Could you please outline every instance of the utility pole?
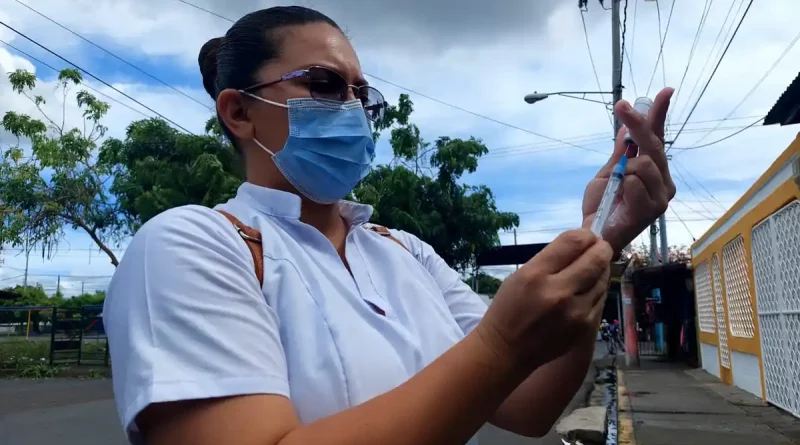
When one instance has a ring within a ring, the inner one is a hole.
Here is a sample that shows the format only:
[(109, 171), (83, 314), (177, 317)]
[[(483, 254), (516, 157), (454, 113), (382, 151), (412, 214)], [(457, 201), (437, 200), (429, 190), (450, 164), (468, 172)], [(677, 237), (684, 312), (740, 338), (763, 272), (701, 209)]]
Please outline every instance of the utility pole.
[(56, 295), (60, 294), (60, 275), (58, 275), (57, 280), (57, 288)]
[[(517, 246), (517, 232), (515, 227), (513, 231), (514, 237), (514, 245)], [(516, 270), (520, 269), (519, 268), (519, 264), (516, 264)]]
[[(612, 72), (613, 102), (614, 104), (622, 99), (622, 56), (623, 58), (620, 36), (620, 6), (621, 0), (612, 0)], [(650, 263), (652, 265), (656, 264), (655, 235), (656, 226), (654, 222), (650, 227), (651, 238)], [(615, 139), (621, 127), (621, 123), (614, 112), (614, 125)]]
[[(618, 300), (618, 311), (621, 315), (623, 327), (626, 356), (626, 365), (638, 368), (639, 363), (638, 342), (634, 301), (634, 290), (632, 281), (633, 263), (629, 262), (621, 278), (621, 294)], [(622, 99), (622, 68), (623, 56), (620, 29), (620, 6), (621, 0), (612, 0), (612, 77), (613, 105)], [(621, 127), (621, 123), (614, 111), (614, 142), (616, 147), (616, 139)], [(620, 299), (623, 304), (619, 304)]]
[(657, 236), (658, 234), (658, 229), (655, 223), (652, 223), (649, 228), (649, 238), (650, 242), (649, 251), (649, 266), (654, 266), (658, 264), (658, 240)]
[[(622, 99), (622, 55), (620, 29), (620, 4), (621, 0), (612, 0), (612, 85), (612, 111), (614, 105)], [(616, 144), (616, 138), (622, 125), (615, 111), (614, 114), (614, 138)]]
[(661, 263), (666, 265), (669, 261), (669, 249), (667, 241), (667, 232), (665, 215), (663, 213), (659, 218), (659, 230), (660, 240), (661, 256), (662, 258)]
[(621, 283), (622, 304), (624, 309), (623, 323), (625, 348), (625, 360), (626, 366), (630, 367), (639, 368), (638, 334), (636, 324), (635, 303), (635, 292), (633, 282), (633, 262), (629, 262), (622, 276)]

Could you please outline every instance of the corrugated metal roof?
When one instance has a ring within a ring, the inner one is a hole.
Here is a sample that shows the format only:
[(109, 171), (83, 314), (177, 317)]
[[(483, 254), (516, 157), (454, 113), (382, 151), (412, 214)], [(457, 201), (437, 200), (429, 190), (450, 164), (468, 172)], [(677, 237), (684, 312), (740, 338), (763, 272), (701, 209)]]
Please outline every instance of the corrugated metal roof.
[(800, 72), (798, 75), (788, 87), (765, 117), (764, 125), (780, 124), (781, 126), (800, 123)]

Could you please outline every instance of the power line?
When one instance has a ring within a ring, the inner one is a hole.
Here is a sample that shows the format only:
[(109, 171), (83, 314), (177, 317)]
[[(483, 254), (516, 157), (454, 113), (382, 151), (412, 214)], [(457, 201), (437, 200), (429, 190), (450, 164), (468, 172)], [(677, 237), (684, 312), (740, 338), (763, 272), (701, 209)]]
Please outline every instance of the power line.
[[(85, 82), (81, 82), (82, 85), (100, 95), (141, 115), (148, 119), (152, 117), (128, 105), (92, 87)], [(61, 71), (56, 68), (37, 58), (25, 52), (11, 44), (0, 39), (0, 43), (1, 43), (13, 49), (17, 52), (38, 63), (56, 72)]]
[[(527, 129), (480, 114), (411, 89), (369, 73), (364, 72), (364, 74), (379, 81), (440, 104), (460, 111), (491, 122), (545, 139), (556, 142), (563, 143), (572, 147), (601, 154), (606, 156), (610, 153), (567, 142), (563, 140), (544, 135), (540, 133)], [(175, 0), (196, 9), (205, 12), (232, 23), (236, 21), (185, 0)]]
[[(552, 206), (543, 208), (539, 208), (531, 210), (513, 211), (508, 212), (520, 215), (524, 215), (543, 214), (579, 210), (575, 205), (564, 204), (557, 206)], [(688, 200), (684, 201), (673, 198), (674, 201), (686, 207), (686, 211), (700, 216), (706, 219), (711, 219), (716, 220), (716, 218), (710, 218), (704, 215), (687, 203), (697, 203), (700, 201), (692, 200)], [(702, 202), (709, 203), (714, 202), (709, 200), (705, 200)]]
[(139, 105), (180, 129), (189, 134), (195, 134), (144, 104), (88, 71), (84, 69), (72, 62), (23, 33), (10, 26), (4, 22), (0, 21), (0, 25), (5, 27), (44, 50), (60, 59), (80, 71), (109, 88), (113, 90)]
[[(517, 155), (540, 153), (565, 148), (562, 144), (550, 142), (538, 142), (534, 143), (520, 144), (501, 147), (491, 148), (488, 154), (481, 157), (484, 159), (494, 159)], [(605, 132), (590, 134), (567, 139), (573, 142), (582, 144), (586, 146), (607, 142), (612, 140)], [(705, 133), (709, 131), (737, 130), (750, 128), (752, 125), (746, 126), (731, 126), (712, 128), (708, 127), (700, 128), (693, 128), (684, 130), (684, 134)], [(699, 121), (695, 123), (706, 122), (715, 122), (718, 120), (712, 120), (708, 121)], [(675, 148), (678, 150), (687, 150), (683, 148)]]
[(14, 0), (19, 4), (54, 24), (93, 46), (127, 65), (188, 99), (202, 106), (212, 112), (212, 108), (161, 79), (150, 73), (140, 68), (134, 64), (87, 38), (37, 10), (19, 0)]
[(635, 44), (636, 28), (637, 23), (638, 5), (638, 0), (634, 0), (634, 11), (632, 25), (632, 33), (630, 47), (630, 53), (634, 53)]
[(677, 214), (672, 206), (669, 206), (669, 208), (675, 215), (679, 221), (680, 221), (691, 237), (693, 241), (696, 241), (696, 239), (692, 232), (689, 228), (685, 221)]
[(753, 0), (750, 0), (747, 7), (744, 12), (730, 39), (711, 74), (700, 93), (689, 113), (684, 124), (673, 139), (673, 142), (677, 140), (686, 124), (691, 117), (711, 82), (720, 65), (737, 34), (753, 3)]
[[(672, 100), (673, 103), (677, 104), (678, 99), (682, 91), (682, 87), (686, 78), (698, 44), (708, 16), (713, 0), (706, 0), (701, 18), (691, 46), (687, 62), (679, 85)], [(669, 115), (670, 119), (668, 119), (670, 122), (674, 112), (670, 110)]]
[(609, 155), (608, 152), (597, 150), (548, 136), (511, 124), (477, 113), (455, 105), (448, 103), (436, 98), (402, 86), (395, 83), (371, 74), (365, 72), (366, 75), (380, 81), (424, 98), (463, 112), (501, 125), (555, 142), (563, 143), (572, 147), (605, 155)]
[[(599, 77), (594, 59), (591, 47), (586, 24), (584, 14), (585, 11), (582, 8), (580, 11), (581, 20), (588, 54), (592, 68), (594, 76), (596, 80), (598, 91), (603, 91), (603, 89)], [(607, 107), (605, 107), (607, 115), (609, 120), (609, 124), (613, 127), (613, 120), (610, 112)], [(605, 95), (602, 95), (603, 100), (605, 101)]]
[(690, 170), (689, 170), (679, 162), (673, 158), (673, 164), (680, 167), (682, 169), (700, 186), (723, 211), (728, 211), (707, 188), (694, 176)]
[(646, 96), (648, 96), (651, 89), (656, 72), (659, 65), (659, 60), (661, 63), (662, 69), (665, 85), (666, 83), (665, 62), (663, 58), (663, 51), (670, 27), (673, 14), (676, 2), (676, 0), (673, 0), (670, 10), (663, 36), (661, 34), (661, 20), (660, 5), (658, 0), (656, 0), (656, 6), (658, 13), (660, 47), (656, 62), (647, 88)]
[[(572, 226), (570, 227), (556, 227), (536, 229), (517, 229), (516, 232), (518, 234), (533, 233), (550, 233), (567, 231), (576, 229), (578, 227)], [(680, 220), (682, 222), (708, 222), (715, 219), (704, 218), (702, 219), (671, 219), (671, 218), (666, 220), (669, 222), (675, 222)], [(499, 234), (505, 235), (509, 235), (515, 233), (512, 231), (504, 231)]]
[(217, 13), (194, 4), (184, 0), (176, 0), (194, 8), (205, 12), (222, 19), (232, 23), (236, 21), (221, 15)]
[[(690, 147), (682, 148), (675, 147), (676, 151), (677, 150), (685, 151), (698, 149), (710, 146), (722, 142), (735, 136), (755, 126), (763, 121), (766, 117), (762, 117), (757, 120), (741, 129), (722, 138), (712, 142), (700, 145)], [(669, 147), (672, 148), (672, 146)]]
[[(737, 111), (740, 106), (744, 104), (761, 85), (766, 79), (776, 68), (788, 53), (792, 50), (794, 46), (800, 39), (800, 34), (799, 32), (782, 53), (772, 65), (740, 101), (728, 114), (728, 115), (715, 126), (714, 130), (720, 126), (723, 122)], [(712, 130), (694, 144), (700, 144), (711, 134)]]
[(628, 1), (629, 0), (625, 0), (623, 11), (622, 29), (621, 36), (621, 51), (619, 71), (622, 73), (624, 66), (624, 57), (626, 45), (627, 23)]
[[(634, 95), (638, 98), (638, 89), (636, 84), (630, 55), (627, 49), (625, 49), (623, 54), (625, 55), (625, 60), (627, 63), (629, 72), (630, 80), (634, 90)], [(631, 48), (631, 52), (634, 50)]]
[[(718, 218), (713, 215), (714, 214), (709, 213), (710, 217), (705, 216), (705, 215), (693, 207), (678, 199), (674, 196), (673, 201), (682, 205), (687, 208), (687, 210), (707, 220), (716, 221)], [(705, 201), (709, 203), (714, 201)]]
[[(695, 188), (688, 182), (677, 168), (672, 170), (676, 175), (678, 180), (682, 182), (693, 196), (699, 200), (699, 196)], [(709, 216), (710, 218), (714, 218), (712, 211), (707, 208), (703, 202), (698, 202), (703, 209)]]
[[(681, 120), (683, 114), (689, 106), (693, 96), (705, 74), (707, 68), (712, 60), (718, 59), (722, 51), (724, 42), (727, 40), (735, 23), (735, 20), (744, 5), (745, 0), (733, 0), (725, 17), (702, 67), (685, 103), (678, 114), (678, 120)], [(731, 13), (737, 1), (739, 2), (739, 6), (732, 18)], [(715, 53), (718, 43), (720, 44), (719, 50)], [(728, 24), (729, 17), (732, 21)]]

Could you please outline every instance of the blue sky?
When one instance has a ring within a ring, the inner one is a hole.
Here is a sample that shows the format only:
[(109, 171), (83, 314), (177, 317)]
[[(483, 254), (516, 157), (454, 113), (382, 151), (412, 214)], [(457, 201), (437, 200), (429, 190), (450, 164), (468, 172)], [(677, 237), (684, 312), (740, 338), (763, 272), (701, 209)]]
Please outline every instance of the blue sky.
[[(429, 142), (440, 136), (481, 138), (491, 150), (467, 183), (489, 185), (501, 209), (521, 214), (518, 242), (547, 242), (565, 228), (580, 224), (580, 199), (586, 183), (604, 162), (611, 149), (611, 126), (603, 105), (556, 97), (529, 106), (521, 98), (532, 91), (599, 90), (588, 54), (580, 13), (573, 0), (482, 2), (437, 2), (374, 0), (370, 2), (319, 0), (299, 2), (331, 15), (346, 30), (358, 52), (365, 72), (405, 87), (401, 88), (367, 77), (393, 103), (401, 93), (409, 93), (416, 107), (412, 118)], [(196, 62), (200, 46), (210, 38), (224, 34), (230, 23), (175, 0), (58, 1), (54, 0), (24, 0), (26, 4), (101, 45), (203, 103), (213, 105), (202, 88)], [(797, 35), (796, 17), (800, 14), (800, 4), (793, 0), (770, 0), (754, 6), (675, 147), (716, 141), (763, 116), (800, 70), (800, 45), (792, 49), (758, 86), (759, 81)], [(679, 191), (668, 217), (670, 244), (691, 244), (742, 194), (797, 134), (798, 128), (755, 127), (724, 142), (677, 155), (672, 168)], [(0, 5), (0, 19), (192, 131), (201, 132), (210, 111), (77, 38), (13, 0)], [(630, 64), (623, 69), (626, 100), (645, 95), (652, 76), (651, 97), (664, 85), (678, 87), (687, 64), (705, 2), (677, 1), (663, 50), (664, 69), (655, 65), (660, 45), (656, 1), (629, 0), (626, 43)], [(68, 231), (64, 242), (51, 257), (30, 256), (31, 279), (54, 291), (59, 276), (66, 294), (103, 288), (114, 269), (84, 234)], [(673, 136), (688, 115), (747, 1), (720, 0), (713, 2), (673, 110), (670, 129)], [(592, 0), (584, 17), (601, 88), (610, 89), (610, 14)], [(0, 64), (4, 73), (18, 68), (34, 70), (41, 80), (38, 93), (49, 99), (48, 112), (60, 112), (59, 99), (52, 94), (54, 72), (0, 43)], [(195, 0), (194, 4), (235, 19), (252, 10), (273, 5), (272, 1)], [(66, 68), (66, 63), (0, 26), (0, 39), (55, 67)], [(115, 102), (105, 121), (111, 136), (122, 136), (128, 123), (143, 116)], [(0, 286), (18, 283), (26, 259), (16, 251), (7, 251), (0, 272)], [(0, 80), (0, 113), (12, 110), (36, 114), (32, 106), (12, 93), (6, 79)], [(153, 114), (89, 78), (87, 83), (148, 116)], [(414, 91), (504, 123), (497, 123), (408, 92)], [(672, 2), (660, 1), (662, 35)], [(389, 151), (385, 136), (379, 145), (378, 162), (385, 161)], [(68, 122), (78, 123), (73, 102), (67, 105)], [(532, 132), (576, 144), (581, 148), (539, 137)], [(513, 235), (502, 234), (503, 243), (513, 243)], [(12, 140), (0, 133), (3, 149)]]

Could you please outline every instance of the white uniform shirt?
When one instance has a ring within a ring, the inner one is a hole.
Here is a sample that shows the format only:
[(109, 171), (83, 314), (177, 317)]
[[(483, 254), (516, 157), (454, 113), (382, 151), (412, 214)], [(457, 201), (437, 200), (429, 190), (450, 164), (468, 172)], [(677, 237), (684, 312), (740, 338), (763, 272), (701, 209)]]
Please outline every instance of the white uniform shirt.
[[(250, 250), (229, 221), (217, 211), (195, 205), (165, 211), (143, 226), (130, 243), (108, 289), (103, 318), (110, 344), (115, 398), (119, 416), (132, 443), (141, 443), (134, 419), (149, 403), (261, 393), (289, 396), (303, 424), (365, 402), (402, 384), (465, 336), (481, 319), (487, 306), (426, 243), (403, 231), (391, 231), (408, 249), (363, 227), (373, 213), (370, 206), (347, 202), (340, 203), (342, 216), (351, 224), (346, 241), (346, 257), (352, 273), (351, 277), (332, 244), (319, 231), (299, 220), (301, 202), (299, 196), (246, 183), (239, 188), (237, 196), (219, 207), (262, 233), (264, 256), (264, 284), (260, 290)], [(371, 305), (385, 312), (382, 316)]]

